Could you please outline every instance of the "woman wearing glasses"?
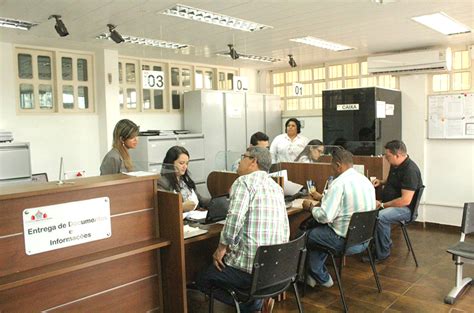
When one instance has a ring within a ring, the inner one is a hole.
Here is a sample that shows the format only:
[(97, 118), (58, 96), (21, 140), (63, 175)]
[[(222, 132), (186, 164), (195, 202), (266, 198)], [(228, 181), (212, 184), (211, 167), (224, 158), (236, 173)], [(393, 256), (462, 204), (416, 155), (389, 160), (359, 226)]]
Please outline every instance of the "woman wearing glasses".
[(316, 139), (312, 140), (311, 140), (301, 153), (299, 154), (295, 160), (295, 162), (306, 163), (313, 163), (317, 162), (321, 155), (324, 154), (324, 146), (322, 141)]

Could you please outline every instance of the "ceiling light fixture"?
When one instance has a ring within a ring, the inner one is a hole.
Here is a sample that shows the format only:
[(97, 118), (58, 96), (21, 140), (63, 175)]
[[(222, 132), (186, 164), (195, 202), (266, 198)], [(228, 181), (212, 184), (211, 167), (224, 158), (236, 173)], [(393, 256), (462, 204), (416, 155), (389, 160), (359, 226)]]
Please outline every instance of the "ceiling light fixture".
[(289, 40), (292, 41), (297, 42), (309, 45), (334, 51), (339, 51), (352, 50), (355, 48), (344, 45), (333, 42), (328, 41), (310, 36), (306, 36), (308, 37), (304, 37), (292, 39)]
[(0, 17), (0, 27), (10, 28), (24, 30), (29, 30), (30, 28), (38, 25), (38, 23), (13, 19), (10, 18)]
[[(191, 45), (159, 40), (132, 36), (124, 35), (122, 37), (125, 43), (131, 44), (135, 44), (148, 46), (161, 48), (176, 49), (181, 49), (189, 47)], [(96, 35), (96, 39), (100, 39), (113, 40), (109, 34), (104, 33), (97, 36)]]
[(56, 22), (54, 27), (57, 33), (62, 37), (68, 36), (69, 34), (69, 33), (65, 25), (61, 19), (61, 15), (50, 15), (48, 19), (48, 20), (53, 18), (57, 21)]
[(114, 42), (118, 44), (121, 43), (125, 41), (124, 39), (118, 32), (115, 28), (116, 28), (116, 25), (111, 24), (107, 24), (108, 29), (109, 27), (109, 32), (110, 32), (109, 36)]
[[(260, 56), (247, 54), (243, 54), (239, 53), (239, 59), (254, 61), (256, 61), (268, 63), (278, 62), (282, 60), (281, 59), (270, 57), (264, 56)], [(217, 52), (216, 54), (217, 56), (228, 57), (233, 57), (227, 52)]]
[(180, 4), (176, 4), (170, 8), (158, 13), (182, 18), (206, 23), (236, 29), (238, 30), (252, 32), (267, 29), (274, 27), (266, 25), (221, 14), (214, 12), (196, 8), (185, 5)]
[(290, 54), (288, 55), (289, 59), (289, 62), (288, 62), (291, 67), (293, 68), (297, 67), (297, 65), (294, 59), (292, 54)]
[(445, 35), (452, 35), (468, 33), (472, 31), (466, 26), (457, 21), (449, 16), (443, 12), (437, 12), (439, 13), (430, 14), (416, 17), (412, 17), (412, 21), (413, 20)]

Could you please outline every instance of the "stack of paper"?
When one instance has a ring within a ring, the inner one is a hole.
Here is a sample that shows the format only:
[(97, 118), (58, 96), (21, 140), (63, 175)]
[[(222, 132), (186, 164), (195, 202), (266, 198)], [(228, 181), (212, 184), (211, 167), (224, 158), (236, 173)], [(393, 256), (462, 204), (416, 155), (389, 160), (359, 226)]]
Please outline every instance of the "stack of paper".
[(184, 232), (184, 239), (185, 239), (199, 235), (206, 233), (207, 233), (207, 230), (198, 228), (196, 227), (192, 227), (188, 225), (184, 225), (183, 234)]

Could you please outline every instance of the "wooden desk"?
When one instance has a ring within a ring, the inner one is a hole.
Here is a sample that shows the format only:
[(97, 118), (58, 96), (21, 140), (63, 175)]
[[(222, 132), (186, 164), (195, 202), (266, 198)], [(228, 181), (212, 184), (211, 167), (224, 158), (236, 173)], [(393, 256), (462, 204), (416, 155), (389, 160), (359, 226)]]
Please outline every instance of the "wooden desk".
[[(100, 312), (135, 311), (184, 312), (185, 298), (179, 295), (183, 290), (177, 292), (177, 297), (165, 297), (166, 290), (177, 290), (177, 281), (163, 278), (166, 268), (172, 268), (175, 261), (165, 257), (161, 258), (160, 253), (169, 254), (176, 245), (176, 234), (169, 230), (164, 237), (160, 231), (170, 228), (166, 223), (168, 211), (158, 212), (156, 185), (157, 176), (135, 177), (120, 174), (74, 180), (74, 184), (57, 185), (55, 182), (40, 184), (18, 185), (10, 187), (2, 186), (0, 190), (0, 291), (0, 312), (75, 311)], [(109, 197), (111, 218), (112, 236), (108, 238), (27, 256), (24, 242), (22, 213), (24, 209), (33, 208), (95, 198)]]

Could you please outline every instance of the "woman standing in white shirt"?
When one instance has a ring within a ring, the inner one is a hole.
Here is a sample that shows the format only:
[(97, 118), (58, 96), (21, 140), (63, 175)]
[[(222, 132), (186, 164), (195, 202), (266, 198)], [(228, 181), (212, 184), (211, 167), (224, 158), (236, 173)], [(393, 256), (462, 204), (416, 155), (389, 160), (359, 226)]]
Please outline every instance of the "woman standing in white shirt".
[(272, 156), (272, 163), (285, 162), (291, 162), (295, 161), (296, 157), (301, 153), (307, 144), (309, 140), (304, 136), (300, 134), (301, 130), (301, 124), (299, 120), (295, 118), (291, 118), (286, 121), (285, 126), (285, 134), (278, 135), (273, 141), (270, 147), (270, 151)]

